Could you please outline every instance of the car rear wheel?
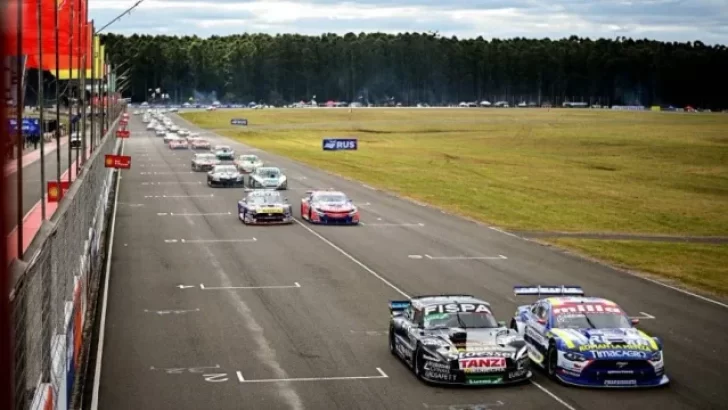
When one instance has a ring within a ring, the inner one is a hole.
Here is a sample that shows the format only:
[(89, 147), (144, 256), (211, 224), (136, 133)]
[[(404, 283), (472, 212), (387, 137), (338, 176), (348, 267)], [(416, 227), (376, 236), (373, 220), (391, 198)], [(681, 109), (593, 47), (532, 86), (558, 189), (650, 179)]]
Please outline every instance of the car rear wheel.
[(546, 369), (549, 377), (554, 378), (557, 369), (558, 357), (558, 353), (556, 348), (552, 343), (548, 349), (547, 353), (546, 362)]
[(389, 349), (391, 354), (397, 356), (396, 349), (395, 341), (395, 337), (393, 329), (390, 326), (389, 333), (389, 338), (388, 336), (389, 342)]

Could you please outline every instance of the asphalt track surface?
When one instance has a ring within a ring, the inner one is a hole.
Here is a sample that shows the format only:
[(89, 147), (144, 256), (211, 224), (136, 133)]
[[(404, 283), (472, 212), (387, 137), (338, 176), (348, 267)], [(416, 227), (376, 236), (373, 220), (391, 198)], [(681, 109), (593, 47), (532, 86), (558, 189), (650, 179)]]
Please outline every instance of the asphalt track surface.
[[(169, 150), (134, 118), (130, 122), (132, 137), (125, 142), (124, 153), (132, 156), (132, 170), (123, 171), (118, 200), (99, 394), (99, 409), (487, 409), (720, 409), (728, 400), (724, 371), (728, 366), (728, 305), (717, 304), (442, 213), (258, 150), (251, 150), (269, 163), (283, 168), (290, 179), (288, 196), (295, 209), (306, 189), (332, 187), (345, 191), (361, 206), (363, 227), (312, 226), (305, 222), (286, 226), (256, 227), (241, 225), (234, 212), (243, 190), (207, 188), (204, 173), (190, 173), (190, 152)], [(616, 300), (632, 315), (643, 317), (640, 328), (665, 340), (667, 371), (673, 382), (668, 388), (645, 390), (595, 390), (560, 386), (537, 371), (532, 383), (500, 388), (440, 388), (425, 385), (387, 351), (388, 300), (403, 298), (403, 294), (471, 293), (490, 301), (499, 320), (510, 320), (518, 303), (512, 293), (512, 286), (521, 284), (573, 284), (583, 286), (587, 292)], [(212, 142), (229, 143), (239, 153), (252, 151), (242, 145), (204, 133)], [(177, 116), (174, 121), (195, 129)]]
[[(38, 160), (22, 168), (23, 190), (22, 195), (23, 199), (22, 216), (26, 215), (36, 203), (40, 202), (42, 196), (45, 192), (45, 188), (41, 189), (41, 159)], [(16, 197), (18, 177), (17, 171), (4, 175), (7, 192), (11, 192), (10, 199), (6, 205), (7, 209), (5, 216), (6, 235), (17, 226), (17, 206)], [(58, 179), (56, 150), (45, 154), (45, 173), (46, 181)], [(68, 146), (65, 142), (61, 147), (61, 175), (68, 169)], [(76, 160), (76, 150), (74, 149), (72, 153), (71, 163)]]

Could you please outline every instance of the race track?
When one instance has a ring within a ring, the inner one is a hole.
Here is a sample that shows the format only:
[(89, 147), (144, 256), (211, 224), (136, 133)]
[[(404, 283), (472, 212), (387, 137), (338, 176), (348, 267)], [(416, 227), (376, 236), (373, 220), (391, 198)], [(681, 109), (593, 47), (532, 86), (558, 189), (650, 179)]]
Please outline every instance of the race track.
[[(206, 186), (204, 173), (191, 173), (189, 151), (170, 151), (134, 117), (130, 122), (132, 137), (125, 142), (124, 153), (133, 157), (131, 170), (123, 171), (118, 200), (100, 383), (99, 408), (104, 410), (205, 409), (595, 409), (719, 409), (728, 401), (722, 370), (728, 367), (728, 306), (707, 301), (439, 212), (261, 151), (254, 152), (270, 164), (283, 168), (290, 180), (287, 196), (296, 209), (306, 189), (333, 187), (347, 192), (361, 208), (364, 225), (356, 227), (313, 226), (301, 221), (287, 226), (259, 227), (243, 226), (234, 214), (243, 189), (214, 189)], [(510, 321), (518, 302), (512, 294), (512, 286), (528, 284), (581, 285), (589, 293), (614, 299), (633, 316), (643, 317), (640, 327), (665, 341), (666, 370), (674, 382), (667, 388), (640, 391), (590, 390), (559, 386), (537, 371), (532, 383), (504, 388), (443, 388), (426, 386), (387, 351), (388, 300), (421, 294), (470, 293), (490, 301), (499, 320)], [(240, 154), (251, 149), (203, 132), (212, 142), (229, 143)], [(175, 122), (196, 129), (174, 115)]]

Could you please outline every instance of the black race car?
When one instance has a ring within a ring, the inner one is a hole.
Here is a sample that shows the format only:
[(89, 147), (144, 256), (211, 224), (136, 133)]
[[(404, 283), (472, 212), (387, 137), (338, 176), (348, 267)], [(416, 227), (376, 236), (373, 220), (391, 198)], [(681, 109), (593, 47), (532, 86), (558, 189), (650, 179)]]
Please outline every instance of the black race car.
[(212, 170), (208, 172), (207, 181), (208, 186), (213, 187), (238, 187), (242, 188), (244, 185), (244, 176), (237, 169), (234, 165), (215, 165)]
[(498, 385), (526, 381), (532, 376), (526, 342), (517, 332), (508, 328), (505, 323), (496, 321), (488, 303), (470, 295), (417, 296), (407, 301), (392, 301), (389, 305), (391, 313), (388, 342), (391, 353), (404, 361), (421, 380), (432, 383), (468, 385)]

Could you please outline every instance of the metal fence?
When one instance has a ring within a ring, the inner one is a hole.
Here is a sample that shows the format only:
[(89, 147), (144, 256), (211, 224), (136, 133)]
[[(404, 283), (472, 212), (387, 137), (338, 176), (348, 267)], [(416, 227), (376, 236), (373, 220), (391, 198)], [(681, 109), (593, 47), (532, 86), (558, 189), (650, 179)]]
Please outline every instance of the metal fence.
[(115, 136), (121, 107), (117, 107), (111, 118), (117, 118), (64, 196), (58, 208), (49, 221), (45, 221), (21, 260), (16, 260), (11, 267), (11, 304), (14, 326), (14, 373), (16, 410), (45, 410), (51, 401), (51, 409), (61, 410), (70, 409), (75, 390), (79, 390), (78, 379), (85, 373), (87, 358), (87, 347), (90, 341), (96, 303), (96, 296), (103, 270), (106, 221), (110, 214), (109, 198), (112, 193), (115, 173), (104, 165), (105, 154), (117, 154), (121, 145)]

